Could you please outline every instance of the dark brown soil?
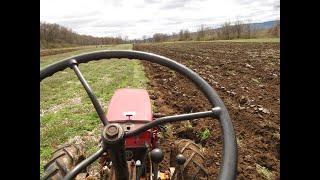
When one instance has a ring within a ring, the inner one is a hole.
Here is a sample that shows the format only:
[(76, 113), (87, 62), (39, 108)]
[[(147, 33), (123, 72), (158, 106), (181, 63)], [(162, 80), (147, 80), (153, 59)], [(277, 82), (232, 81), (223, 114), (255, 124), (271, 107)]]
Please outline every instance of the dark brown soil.
[[(185, 65), (203, 77), (218, 93), (228, 108), (236, 133), (238, 145), (238, 174), (237, 179), (280, 179), (280, 123), (279, 119), (280, 113), (280, 91), (279, 87), (280, 79), (280, 56), (279, 43), (232, 43), (212, 42), (210, 43), (185, 43), (151, 44), (134, 44), (134, 50), (150, 52), (165, 56)], [(143, 61), (147, 75), (150, 80), (149, 90), (159, 113), (168, 115), (209, 110), (211, 107), (205, 97), (187, 79), (165, 67)], [(176, 139), (183, 138), (191, 139), (205, 147), (206, 167), (210, 175), (210, 179), (216, 179), (219, 169), (222, 144), (219, 123), (215, 120), (206, 118), (196, 121), (177, 123), (173, 124), (171, 129), (173, 133), (160, 142), (164, 151), (169, 150), (168, 144)], [(209, 138), (201, 139), (201, 135), (207, 128), (210, 132)], [(166, 158), (164, 162), (169, 162)]]

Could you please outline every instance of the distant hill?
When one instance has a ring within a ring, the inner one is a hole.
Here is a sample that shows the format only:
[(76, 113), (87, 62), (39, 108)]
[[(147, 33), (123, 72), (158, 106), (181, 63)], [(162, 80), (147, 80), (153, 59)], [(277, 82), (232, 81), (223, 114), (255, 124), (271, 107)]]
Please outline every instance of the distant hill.
[(175, 32), (167, 34), (161, 33), (157, 33), (153, 34), (153, 37), (145, 38), (141, 40), (136, 39), (131, 41), (135, 43), (144, 42), (155, 42), (178, 41), (184, 41), (193, 40), (202, 41), (234, 39), (241, 39), (259, 38), (276, 37), (280, 37), (280, 20), (272, 20), (274, 21), (269, 21), (257, 23), (233, 22), (235, 23), (230, 22), (226, 22), (220, 26), (211, 26), (204, 25), (197, 30), (192, 32), (187, 29), (181, 29), (180, 32)]
[(251, 25), (257, 29), (269, 29), (275, 26), (278, 21), (279, 20), (274, 20), (276, 21), (268, 21), (260, 23), (251, 23)]

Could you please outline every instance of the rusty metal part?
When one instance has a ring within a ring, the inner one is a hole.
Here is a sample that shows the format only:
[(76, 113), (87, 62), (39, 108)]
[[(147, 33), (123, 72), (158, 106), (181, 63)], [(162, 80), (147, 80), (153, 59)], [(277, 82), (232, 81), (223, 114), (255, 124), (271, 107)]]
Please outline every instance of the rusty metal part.
[[(135, 180), (136, 178), (136, 166), (134, 161), (127, 161), (127, 166), (129, 167), (128, 170), (129, 175), (128, 178), (129, 176), (128, 180)], [(113, 166), (111, 168), (111, 172), (109, 178), (108, 176), (107, 180), (116, 180), (115, 170)], [(145, 178), (140, 178), (143, 179)]]
[(130, 163), (128, 163), (129, 169), (129, 178), (130, 180), (136, 177), (136, 170), (135, 161), (133, 160), (132, 159)]
[(111, 123), (113, 124), (109, 124), (104, 127), (102, 134), (103, 146), (107, 146), (104, 148), (106, 149), (110, 147), (110, 145), (115, 144), (119, 141), (121, 141), (124, 139), (122, 138), (124, 135), (124, 131), (120, 124), (116, 123)]
[(107, 127), (106, 134), (108, 137), (112, 137), (111, 138), (116, 136), (119, 132), (118, 128), (114, 125), (111, 124), (111, 125)]

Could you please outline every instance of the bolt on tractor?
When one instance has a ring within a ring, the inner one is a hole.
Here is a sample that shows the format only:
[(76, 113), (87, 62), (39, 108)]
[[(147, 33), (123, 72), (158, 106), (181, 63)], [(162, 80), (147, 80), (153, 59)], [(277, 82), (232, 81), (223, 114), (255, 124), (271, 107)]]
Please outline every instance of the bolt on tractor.
[[(218, 119), (221, 127), (223, 147), (218, 180), (231, 180), (236, 178), (237, 160), (237, 145), (234, 130), (227, 110), (223, 102), (213, 88), (195, 72), (171, 59), (155, 54), (138, 51), (117, 50), (113, 51), (108, 50), (92, 52), (68, 58), (55, 63), (45, 68), (40, 71), (40, 82), (44, 79), (54, 74), (67, 68), (72, 68), (88, 95), (103, 125), (103, 129), (101, 133), (100, 150), (85, 158), (83, 154), (83, 148), (75, 144), (68, 144), (55, 151), (52, 158), (44, 167), (44, 174), (41, 178), (46, 180), (49, 179), (61, 179), (65, 180), (76, 179), (89, 179), (85, 172), (88, 166), (100, 158), (101, 172), (102, 179), (115, 180), (169, 180), (180, 179), (184, 180), (201, 179), (210, 179), (204, 164), (205, 160), (205, 155), (201, 149), (200, 145), (196, 144), (192, 140), (181, 139), (172, 144), (174, 147), (170, 155), (170, 166), (166, 171), (160, 170), (159, 166), (164, 158), (164, 154), (158, 145), (158, 132), (164, 129), (164, 124), (181, 121), (194, 120), (201, 118), (210, 117), (214, 119)], [(213, 107), (207, 111), (158, 117), (154, 116), (150, 99), (148, 92), (143, 89), (130, 89), (128, 88), (116, 90), (108, 106), (107, 114), (105, 113), (95, 95), (79, 69), (78, 64), (94, 61), (111, 59), (114, 58), (138, 59), (165, 66), (185, 76), (201, 90)]]

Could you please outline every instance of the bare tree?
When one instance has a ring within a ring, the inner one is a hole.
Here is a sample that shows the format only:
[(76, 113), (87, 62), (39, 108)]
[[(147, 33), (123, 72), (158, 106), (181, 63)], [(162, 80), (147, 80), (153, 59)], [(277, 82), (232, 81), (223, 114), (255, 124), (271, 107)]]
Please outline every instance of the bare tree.
[(153, 40), (156, 42), (162, 42), (166, 40), (167, 39), (167, 35), (165, 34), (159, 33), (157, 33), (153, 35)]
[(222, 35), (223, 39), (227, 39), (228, 41), (230, 39), (231, 29), (231, 23), (230, 22), (226, 22), (222, 25), (221, 32), (222, 30)]
[(127, 42), (129, 39), (127, 35), (125, 35), (123, 39), (125, 39), (123, 40)]
[(180, 30), (179, 35), (179, 41), (180, 41), (184, 40), (184, 31), (182, 30)]
[(91, 36), (84, 35), (80, 35), (65, 27), (61, 26), (57, 24), (51, 24), (43, 22), (40, 22), (40, 44), (41, 48), (47, 48), (58, 45), (93, 45), (102, 44), (121, 43), (125, 41), (120, 37), (115, 38), (111, 37), (104, 37), (100, 38)]
[(144, 34), (142, 38), (143, 42), (146, 42), (147, 40), (147, 36), (145, 35)]
[(269, 29), (268, 33), (273, 37), (280, 37), (280, 21), (276, 21), (276, 22), (273, 27)]
[(244, 33), (243, 37), (246, 38), (251, 38), (251, 25), (249, 24), (244, 24), (243, 27), (243, 33)]
[(234, 29), (236, 34), (236, 38), (240, 39), (239, 38), (241, 37), (242, 33), (243, 23), (239, 20), (237, 20), (234, 24)]
[(190, 31), (186, 29), (187, 30), (180, 30), (179, 35), (179, 41), (190, 40), (191, 36)]
[(201, 25), (197, 32), (197, 36), (196, 40), (200, 41), (198, 40), (204, 40), (205, 34), (206, 36), (205, 31), (205, 26), (203, 25)]
[(190, 40), (191, 36), (190, 31), (189, 30), (185, 30), (183, 35), (183, 39), (186, 40)]

